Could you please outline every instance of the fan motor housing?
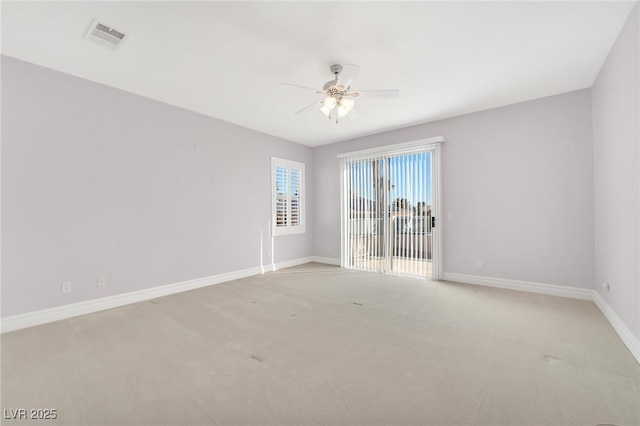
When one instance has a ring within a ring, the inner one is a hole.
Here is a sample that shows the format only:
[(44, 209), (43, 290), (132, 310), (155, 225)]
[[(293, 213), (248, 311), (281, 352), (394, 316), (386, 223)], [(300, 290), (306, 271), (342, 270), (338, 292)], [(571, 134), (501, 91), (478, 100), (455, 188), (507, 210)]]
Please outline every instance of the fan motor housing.
[(342, 96), (347, 93), (347, 89), (349, 89), (337, 84), (337, 79), (329, 81), (323, 85), (323, 90), (330, 96), (338, 97)]
[(331, 72), (335, 75), (335, 79), (327, 82), (323, 87), (323, 90), (326, 91), (329, 96), (333, 96), (337, 98), (341, 97), (343, 95), (347, 92), (348, 88), (341, 86), (337, 85), (338, 79), (338, 74), (342, 73), (343, 67), (339, 64), (335, 64), (330, 67)]
[(343, 69), (342, 65), (338, 64), (335, 64), (330, 67), (331, 72), (335, 75), (341, 73)]

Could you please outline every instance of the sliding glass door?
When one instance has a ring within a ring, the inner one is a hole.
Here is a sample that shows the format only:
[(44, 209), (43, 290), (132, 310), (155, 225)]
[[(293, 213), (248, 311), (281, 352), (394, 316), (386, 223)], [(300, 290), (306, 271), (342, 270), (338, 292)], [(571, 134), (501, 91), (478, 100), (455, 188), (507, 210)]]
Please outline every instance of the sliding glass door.
[(343, 217), (342, 238), (343, 243), (342, 263), (344, 267), (369, 271), (428, 278), (434, 278), (434, 236), (436, 192), (434, 188), (434, 162), (435, 148), (423, 148), (409, 151), (389, 152), (376, 155), (360, 155), (342, 158), (342, 213)]

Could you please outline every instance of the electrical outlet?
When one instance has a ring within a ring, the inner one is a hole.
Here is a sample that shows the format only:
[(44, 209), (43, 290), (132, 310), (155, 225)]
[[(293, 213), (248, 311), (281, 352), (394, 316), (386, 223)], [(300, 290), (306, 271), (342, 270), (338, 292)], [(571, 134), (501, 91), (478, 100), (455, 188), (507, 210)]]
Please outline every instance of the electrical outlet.
[(608, 293), (610, 290), (610, 284), (607, 282), (603, 282), (602, 287), (603, 285), (603, 287)]
[(106, 276), (102, 275), (97, 277), (97, 282), (96, 280), (97, 286), (98, 288), (106, 286), (107, 282)]
[(71, 288), (72, 290), (71, 283), (72, 282), (63, 282), (61, 286), (61, 292), (64, 294), (71, 293)]
[(477, 259), (476, 262), (476, 267), (479, 268), (483, 268), (483, 260), (479, 259)]

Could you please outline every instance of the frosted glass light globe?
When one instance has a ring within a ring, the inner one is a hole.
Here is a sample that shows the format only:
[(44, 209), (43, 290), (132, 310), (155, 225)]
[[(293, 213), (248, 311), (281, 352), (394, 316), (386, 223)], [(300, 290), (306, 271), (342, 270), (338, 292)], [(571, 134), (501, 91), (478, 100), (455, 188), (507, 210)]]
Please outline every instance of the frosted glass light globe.
[(327, 97), (324, 101), (324, 105), (327, 109), (331, 110), (331, 109), (335, 108), (336, 104), (337, 103), (335, 98), (331, 96), (332, 97)]

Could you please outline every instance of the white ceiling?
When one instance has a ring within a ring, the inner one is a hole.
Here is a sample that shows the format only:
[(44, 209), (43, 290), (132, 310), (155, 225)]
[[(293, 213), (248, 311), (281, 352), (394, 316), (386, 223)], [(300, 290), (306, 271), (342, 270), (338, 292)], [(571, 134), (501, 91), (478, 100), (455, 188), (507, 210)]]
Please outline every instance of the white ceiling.
[[(2, 2), (2, 52), (7, 55), (181, 107), (310, 146), (314, 146), (591, 86), (634, 3), (626, 2), (184, 2)], [(313, 93), (295, 94), (276, 88), (282, 82), (318, 87), (332, 78), (328, 67), (333, 63), (353, 63), (363, 67), (352, 85), (353, 89), (400, 89), (400, 97), (391, 100), (361, 99), (355, 103), (360, 114), (347, 117), (336, 124), (317, 110), (301, 116), (292, 113), (316, 100)], [(115, 52), (82, 38), (93, 17), (128, 34), (129, 39)]]

